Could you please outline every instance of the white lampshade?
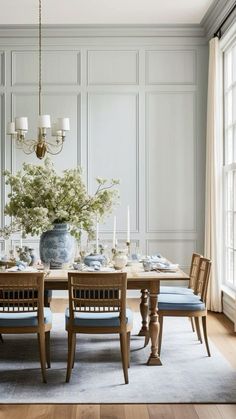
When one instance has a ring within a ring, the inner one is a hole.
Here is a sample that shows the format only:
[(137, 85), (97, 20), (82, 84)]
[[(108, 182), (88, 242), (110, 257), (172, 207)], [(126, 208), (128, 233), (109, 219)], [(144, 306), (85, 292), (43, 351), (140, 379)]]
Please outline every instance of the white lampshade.
[(39, 115), (38, 122), (38, 127), (41, 128), (50, 128), (51, 126), (50, 115)]
[(17, 130), (28, 131), (28, 118), (26, 117), (16, 117), (15, 120), (15, 129)]
[(52, 125), (51, 134), (53, 136), (57, 136), (61, 134), (61, 133), (58, 128), (58, 124), (57, 123), (53, 123)]
[(7, 125), (7, 134), (9, 135), (17, 133), (15, 131), (15, 122), (9, 122)]
[(70, 125), (69, 118), (58, 118), (57, 120), (57, 124), (58, 130), (65, 131), (69, 131), (70, 129)]

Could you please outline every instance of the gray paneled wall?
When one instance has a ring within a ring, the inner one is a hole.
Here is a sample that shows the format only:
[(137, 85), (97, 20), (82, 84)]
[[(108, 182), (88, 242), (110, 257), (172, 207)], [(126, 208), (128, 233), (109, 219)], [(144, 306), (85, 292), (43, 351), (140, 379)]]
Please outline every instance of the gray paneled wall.
[[(64, 37), (55, 29), (54, 37), (45, 37), (43, 41), (43, 113), (56, 117), (69, 116), (71, 121), (71, 130), (68, 134), (63, 152), (53, 158), (59, 171), (81, 163), (90, 192), (94, 189), (95, 177), (120, 178), (120, 204), (116, 211), (119, 240), (126, 240), (126, 211), (129, 204), (131, 212), (131, 239), (146, 253), (155, 253), (159, 251), (175, 262), (179, 262), (183, 268), (188, 268), (193, 250), (203, 251), (204, 207), (205, 131), (208, 50), (203, 36), (192, 35), (174, 37), (164, 36), (141, 36)], [(23, 161), (40, 163), (34, 156), (27, 156), (15, 146), (5, 134), (6, 121), (20, 115), (29, 117), (29, 137), (36, 136), (37, 116), (37, 40), (27, 36), (16, 38), (19, 30), (15, 29), (16, 37), (8, 38), (0, 35), (0, 101), (1, 123), (1, 169), (8, 168), (14, 172), (21, 168)], [(101, 238), (108, 242), (112, 239), (112, 216), (101, 228)], [(1, 187), (1, 213), (7, 199), (3, 181)], [(25, 242), (37, 248), (38, 239), (29, 239)], [(2, 214), (1, 221), (5, 222)]]

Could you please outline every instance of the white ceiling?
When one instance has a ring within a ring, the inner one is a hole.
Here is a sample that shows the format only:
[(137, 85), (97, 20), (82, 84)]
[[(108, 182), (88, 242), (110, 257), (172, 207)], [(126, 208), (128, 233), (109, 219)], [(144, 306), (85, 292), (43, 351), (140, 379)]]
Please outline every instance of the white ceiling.
[[(42, 23), (45, 24), (196, 24), (200, 22), (213, 0), (42, 0)], [(0, 0), (0, 24), (35, 24), (38, 20), (38, 0)]]

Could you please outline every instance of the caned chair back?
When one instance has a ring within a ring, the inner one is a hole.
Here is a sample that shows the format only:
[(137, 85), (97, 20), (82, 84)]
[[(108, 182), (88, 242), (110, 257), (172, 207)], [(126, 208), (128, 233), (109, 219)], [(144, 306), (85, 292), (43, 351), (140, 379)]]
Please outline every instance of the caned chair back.
[(119, 313), (120, 321), (120, 326), (124, 327), (126, 323), (126, 301), (127, 279), (127, 274), (118, 272), (112, 273), (104, 273), (100, 272), (96, 273), (82, 272), (84, 273), (77, 272), (75, 273), (68, 273), (69, 302), (70, 320), (73, 322), (76, 313)]
[(191, 266), (190, 269), (190, 273), (189, 288), (193, 289), (194, 291), (196, 290), (196, 286), (199, 269), (200, 265), (200, 261), (201, 255), (197, 253), (193, 253), (192, 256)]
[(0, 272), (0, 313), (14, 313), (37, 312), (39, 322), (44, 322), (43, 306), (44, 284), (44, 273), (19, 272), (15, 273), (7, 272)]
[(197, 281), (196, 286), (196, 294), (198, 294), (203, 302), (206, 303), (207, 292), (208, 288), (209, 278), (211, 267), (211, 260), (206, 258), (201, 257)]

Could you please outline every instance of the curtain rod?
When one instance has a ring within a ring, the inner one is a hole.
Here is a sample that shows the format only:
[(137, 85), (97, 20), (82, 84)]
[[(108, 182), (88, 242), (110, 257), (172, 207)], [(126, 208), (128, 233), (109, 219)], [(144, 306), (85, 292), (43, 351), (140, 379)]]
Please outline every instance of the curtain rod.
[(224, 19), (221, 23), (217, 30), (214, 34), (214, 37), (218, 37), (220, 39), (222, 35), (221, 30), (221, 29), (224, 25), (228, 19), (234, 11), (236, 8), (236, 3), (235, 1), (234, 5), (233, 5)]

